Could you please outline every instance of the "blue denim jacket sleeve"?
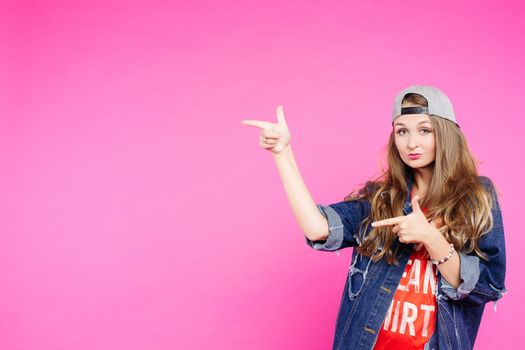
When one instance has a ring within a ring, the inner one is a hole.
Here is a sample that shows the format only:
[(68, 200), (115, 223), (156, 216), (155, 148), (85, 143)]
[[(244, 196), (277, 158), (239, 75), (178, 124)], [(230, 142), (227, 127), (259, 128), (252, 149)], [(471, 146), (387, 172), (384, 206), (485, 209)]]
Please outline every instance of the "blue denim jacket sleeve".
[(311, 241), (306, 236), (306, 243), (315, 250), (324, 251), (336, 251), (348, 247), (358, 246), (361, 240), (359, 237), (359, 228), (361, 221), (367, 217), (370, 213), (370, 202), (361, 200), (355, 200), (353, 201), (344, 201), (328, 205), (316, 204), (317, 207), (323, 216), (327, 219), (329, 230), (329, 234), (326, 240), (320, 241)]
[(479, 248), (488, 257), (488, 261), (481, 259), (472, 253), (468, 255), (463, 253), (459, 253), (460, 259), (460, 276), (462, 280), (461, 284), (457, 289), (453, 287), (441, 276), (441, 291), (447, 295), (451, 300), (460, 300), (465, 303), (469, 303), (477, 305), (500, 299), (506, 292), (504, 280), (505, 280), (506, 262), (504, 232), (502, 216), (496, 192), (490, 179), (486, 177), (482, 177), (482, 182), (492, 195), (494, 202), (492, 210), (494, 225), (491, 231), (482, 236), (479, 242)]

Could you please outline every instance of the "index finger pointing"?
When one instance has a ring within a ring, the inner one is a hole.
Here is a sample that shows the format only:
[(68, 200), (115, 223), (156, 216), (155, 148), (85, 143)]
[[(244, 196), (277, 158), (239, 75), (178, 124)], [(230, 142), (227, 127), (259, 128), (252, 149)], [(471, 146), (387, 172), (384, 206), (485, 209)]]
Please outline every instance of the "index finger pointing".
[(371, 223), (372, 227), (378, 227), (388, 225), (392, 225), (400, 223), (402, 221), (403, 217), (393, 217), (395, 218), (391, 218), (377, 221)]
[(271, 127), (272, 123), (267, 122), (263, 121), (251, 120), (244, 120), (240, 122), (245, 125), (257, 127), (264, 129), (268, 129)]

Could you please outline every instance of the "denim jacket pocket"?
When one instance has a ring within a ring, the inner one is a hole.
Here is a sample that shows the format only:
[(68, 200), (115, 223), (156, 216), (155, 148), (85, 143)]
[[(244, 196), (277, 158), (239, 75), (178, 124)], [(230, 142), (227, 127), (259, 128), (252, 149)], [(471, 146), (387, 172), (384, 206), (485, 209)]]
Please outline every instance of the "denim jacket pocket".
[(374, 263), (372, 259), (361, 254), (357, 252), (354, 252), (354, 256), (351, 265), (349, 266), (348, 279), (348, 295), (350, 300), (355, 300), (358, 296), (368, 279), (373, 278), (377, 273), (377, 267)]

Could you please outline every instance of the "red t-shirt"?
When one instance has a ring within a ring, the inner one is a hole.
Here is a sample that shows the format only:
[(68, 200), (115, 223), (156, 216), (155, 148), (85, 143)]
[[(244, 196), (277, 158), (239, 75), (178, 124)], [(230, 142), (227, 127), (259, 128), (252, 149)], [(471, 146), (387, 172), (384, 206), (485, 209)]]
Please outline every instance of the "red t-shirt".
[[(435, 292), (437, 284), (437, 267), (430, 262), (426, 250), (422, 245), (418, 251), (416, 245), (407, 264), (384, 321), (380, 329), (374, 349), (402, 349), (406, 350), (423, 349), (434, 332), (437, 306)], [(426, 213), (426, 208), (421, 209)]]

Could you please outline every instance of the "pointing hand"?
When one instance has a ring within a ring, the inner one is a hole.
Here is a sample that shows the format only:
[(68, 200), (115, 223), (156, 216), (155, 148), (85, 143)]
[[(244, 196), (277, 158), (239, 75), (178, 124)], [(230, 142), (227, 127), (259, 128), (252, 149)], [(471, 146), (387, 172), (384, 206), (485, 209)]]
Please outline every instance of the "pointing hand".
[(273, 123), (264, 121), (252, 120), (243, 120), (241, 123), (245, 125), (257, 127), (262, 129), (260, 134), (259, 143), (261, 147), (270, 151), (275, 154), (281, 153), (290, 142), (291, 136), (287, 125), (285, 119), (282, 105), (277, 105), (277, 123)]
[(433, 221), (429, 222), (420, 207), (418, 202), (419, 196), (415, 195), (411, 202), (413, 210), (410, 214), (382, 220), (371, 223), (373, 227), (378, 227), (388, 225), (394, 225), (392, 231), (397, 234), (400, 242), (405, 243), (425, 243), (435, 232), (441, 223), (440, 221)]

